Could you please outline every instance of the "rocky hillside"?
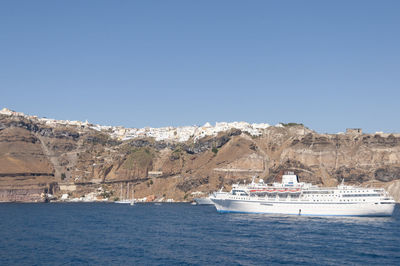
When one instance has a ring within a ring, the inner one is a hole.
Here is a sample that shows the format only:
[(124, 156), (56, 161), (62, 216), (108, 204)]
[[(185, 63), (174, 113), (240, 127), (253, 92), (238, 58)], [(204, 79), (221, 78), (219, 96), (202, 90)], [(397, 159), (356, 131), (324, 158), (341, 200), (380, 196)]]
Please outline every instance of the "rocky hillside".
[(0, 201), (44, 201), (45, 195), (52, 194), (59, 198), (64, 194), (68, 194), (70, 198), (89, 197), (100, 199), (105, 198), (111, 200), (126, 198), (134, 189), (136, 198), (145, 198), (149, 200), (190, 200), (201, 192), (205, 194), (223, 187), (228, 189), (232, 183), (247, 180), (256, 175), (269, 182), (279, 179), (284, 170), (294, 170), (303, 181), (332, 186), (344, 179), (345, 183), (385, 187), (398, 202), (400, 198), (400, 136), (393, 134), (364, 134), (353, 132), (346, 134), (319, 134), (301, 125), (293, 124), (266, 127), (257, 130), (258, 134), (236, 128), (229, 128), (211, 135), (206, 135), (181, 141), (174, 139), (165, 139), (161, 140), (147, 136), (128, 139), (117, 138), (106, 129), (99, 130), (87, 123), (63, 124), (56, 124), (20, 115), (7, 114), (0, 114)]

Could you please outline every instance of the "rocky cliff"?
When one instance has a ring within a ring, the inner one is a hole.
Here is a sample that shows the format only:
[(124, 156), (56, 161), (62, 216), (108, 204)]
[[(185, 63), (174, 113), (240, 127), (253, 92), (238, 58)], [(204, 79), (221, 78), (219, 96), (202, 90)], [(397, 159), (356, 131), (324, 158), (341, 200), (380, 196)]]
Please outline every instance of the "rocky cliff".
[(319, 134), (301, 125), (294, 124), (264, 127), (254, 134), (235, 128), (228, 128), (210, 136), (204, 135), (200, 138), (192, 137), (184, 141), (164, 139), (160, 141), (150, 137), (137, 137), (125, 140), (114, 137), (108, 130), (97, 130), (87, 124), (51, 124), (24, 116), (8, 114), (0, 114), (0, 201), (43, 201), (49, 193), (59, 198), (64, 194), (69, 194), (70, 198), (88, 197), (113, 199), (130, 197), (130, 193), (135, 190), (135, 198), (159, 199), (191, 200), (195, 194), (211, 192), (223, 187), (228, 189), (233, 182), (248, 180), (255, 174), (269, 182), (276, 180), (284, 170), (293, 170), (299, 175), (301, 180), (328, 186), (334, 186), (344, 178), (346, 183), (368, 186), (385, 187), (398, 202), (400, 198), (400, 136), (393, 134), (364, 134), (351, 132), (347, 134)]

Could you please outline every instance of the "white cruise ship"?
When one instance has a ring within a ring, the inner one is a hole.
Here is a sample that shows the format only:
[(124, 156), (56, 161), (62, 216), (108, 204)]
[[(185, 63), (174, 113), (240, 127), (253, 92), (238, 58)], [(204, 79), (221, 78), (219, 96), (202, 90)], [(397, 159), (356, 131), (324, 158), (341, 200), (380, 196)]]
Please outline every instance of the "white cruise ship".
[(299, 182), (298, 177), (292, 172), (287, 172), (282, 177), (282, 183), (274, 183), (271, 185), (259, 185), (255, 188), (251, 186), (233, 185), (232, 189), (230, 193), (220, 193), (210, 198), (219, 212), (260, 213), (302, 215), (327, 216), (391, 216), (394, 210), (395, 202), (383, 188), (368, 188), (349, 186), (342, 184), (336, 187), (321, 187), (315, 186), (310, 183)]

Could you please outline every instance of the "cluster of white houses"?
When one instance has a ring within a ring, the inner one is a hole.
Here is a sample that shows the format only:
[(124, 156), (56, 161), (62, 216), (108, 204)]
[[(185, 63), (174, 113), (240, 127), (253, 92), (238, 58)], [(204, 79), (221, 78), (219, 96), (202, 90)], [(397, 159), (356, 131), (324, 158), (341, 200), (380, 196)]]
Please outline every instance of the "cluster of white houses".
[[(209, 123), (207, 123), (202, 126), (165, 127), (157, 128), (146, 127), (144, 128), (127, 128), (120, 126), (106, 126), (90, 124), (88, 121), (83, 122), (81, 121), (59, 120), (46, 118), (39, 118), (36, 116), (30, 116), (20, 112), (17, 112), (4, 108), (0, 110), (0, 114), (9, 116), (22, 117), (50, 126), (74, 126), (83, 129), (89, 128), (109, 134), (112, 138), (120, 140), (126, 140), (138, 138), (144, 138), (148, 137), (153, 138), (157, 141), (185, 142), (192, 138), (195, 143), (199, 139), (208, 136), (215, 136), (219, 133), (233, 129), (238, 129), (253, 136), (260, 136), (271, 125), (264, 123), (230, 122), (217, 122), (214, 126)], [(362, 129), (357, 128), (346, 129), (346, 134), (355, 135), (362, 134)], [(385, 135), (389, 135), (382, 132), (376, 132), (376, 134)], [(281, 123), (274, 126), (277, 127), (284, 127)], [(341, 135), (345, 133), (337, 133)]]
[[(76, 126), (82, 128), (88, 128), (109, 133), (111, 137), (121, 140), (126, 140), (130, 139), (148, 137), (153, 138), (158, 141), (162, 140), (184, 142), (191, 138), (195, 141), (206, 136), (215, 136), (220, 132), (221, 132), (233, 129), (238, 129), (248, 133), (254, 136), (258, 136), (262, 134), (263, 130), (267, 129), (271, 125), (263, 123), (256, 124), (256, 123), (251, 124), (246, 122), (217, 122), (213, 127), (209, 122), (202, 126), (165, 127), (157, 128), (145, 127), (147, 128), (127, 128), (120, 126), (108, 126), (94, 125), (87, 122), (64, 120), (59, 120), (26, 115), (20, 112), (17, 112), (4, 108), (0, 112), (0, 114), (12, 116), (23, 117), (46, 125), (53, 126), (61, 125)], [(281, 127), (282, 125), (279, 124), (275, 126)]]

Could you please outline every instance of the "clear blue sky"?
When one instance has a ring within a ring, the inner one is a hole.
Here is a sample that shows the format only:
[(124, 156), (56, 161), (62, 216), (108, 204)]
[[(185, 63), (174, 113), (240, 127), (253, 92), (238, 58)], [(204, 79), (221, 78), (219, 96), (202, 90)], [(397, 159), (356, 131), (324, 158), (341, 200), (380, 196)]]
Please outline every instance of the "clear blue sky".
[(253, 1), (171, 1), (99, 1), (34, 1), (2, 0), (0, 6), (0, 108), (6, 107), (29, 114), (58, 119), (82, 120), (107, 125), (122, 125), (127, 127), (201, 125), (208, 121), (238, 121), (276, 123), (281, 122), (300, 122), (317, 131), (335, 133), (349, 127), (360, 127), (368, 132), (383, 131), (400, 133), (400, 1)]

